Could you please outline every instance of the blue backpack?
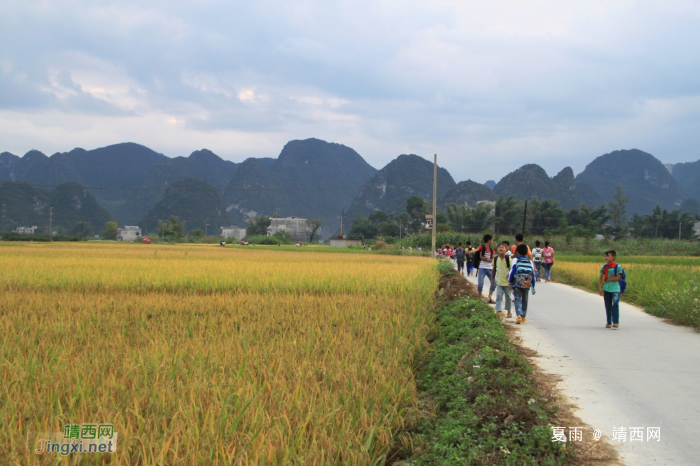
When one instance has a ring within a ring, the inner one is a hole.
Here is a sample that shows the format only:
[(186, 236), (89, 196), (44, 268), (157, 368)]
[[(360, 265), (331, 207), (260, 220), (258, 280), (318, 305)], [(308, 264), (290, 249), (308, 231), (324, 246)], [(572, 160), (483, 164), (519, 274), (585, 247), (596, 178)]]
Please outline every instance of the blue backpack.
[(617, 275), (621, 275), (619, 282), (620, 290), (620, 294), (621, 294), (625, 293), (627, 286), (627, 278), (625, 270), (617, 264), (616, 266), (616, 270), (618, 270), (618, 274), (614, 274)]
[(527, 289), (531, 288), (532, 281), (534, 277), (534, 270), (529, 262), (526, 264), (519, 261), (515, 265), (515, 269), (513, 277), (513, 288)]

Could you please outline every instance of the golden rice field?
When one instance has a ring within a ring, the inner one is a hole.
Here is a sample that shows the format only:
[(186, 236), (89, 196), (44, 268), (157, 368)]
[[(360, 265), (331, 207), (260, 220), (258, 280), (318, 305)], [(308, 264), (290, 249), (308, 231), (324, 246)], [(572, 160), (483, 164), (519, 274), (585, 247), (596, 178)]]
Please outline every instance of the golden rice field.
[[(200, 245), (163, 246), (132, 244), (4, 244), (0, 245), (0, 409), (0, 464), (110, 464), (133, 465), (304, 464), (381, 464), (391, 445), (409, 441), (401, 433), (407, 410), (415, 406), (416, 392), (411, 365), (417, 352), (425, 348), (425, 337), (430, 327), (437, 276), (432, 260), (415, 257), (293, 252)], [(120, 437), (116, 454), (36, 455), (32, 432), (63, 432), (63, 425), (88, 422), (113, 423)]]
[[(628, 289), (622, 296), (623, 300), (643, 307), (656, 314), (671, 318), (686, 325), (700, 327), (700, 306), (697, 300), (697, 285), (700, 281), (700, 258), (693, 257), (675, 258), (643, 256), (625, 258), (621, 256), (617, 259), (628, 275)], [(589, 256), (563, 256), (558, 258), (552, 270), (552, 277), (556, 281), (582, 286), (597, 293), (599, 273), (604, 263), (602, 259)]]

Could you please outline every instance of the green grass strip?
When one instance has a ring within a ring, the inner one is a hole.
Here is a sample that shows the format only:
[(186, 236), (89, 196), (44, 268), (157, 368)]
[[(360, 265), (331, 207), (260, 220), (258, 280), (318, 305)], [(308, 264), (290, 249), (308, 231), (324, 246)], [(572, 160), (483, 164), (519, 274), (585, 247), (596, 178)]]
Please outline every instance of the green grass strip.
[(531, 368), (509, 339), (499, 319), (490, 307), (479, 301), (461, 298), (446, 304), (437, 311), (438, 334), (418, 371), (417, 384), (419, 389), (434, 406), (438, 418), (427, 417), (417, 421), (413, 430), (425, 446), (423, 451), (407, 460), (406, 465), (558, 465), (566, 461), (566, 453), (560, 444), (552, 443), (549, 420), (553, 418), (556, 408), (543, 398), (535, 386)]

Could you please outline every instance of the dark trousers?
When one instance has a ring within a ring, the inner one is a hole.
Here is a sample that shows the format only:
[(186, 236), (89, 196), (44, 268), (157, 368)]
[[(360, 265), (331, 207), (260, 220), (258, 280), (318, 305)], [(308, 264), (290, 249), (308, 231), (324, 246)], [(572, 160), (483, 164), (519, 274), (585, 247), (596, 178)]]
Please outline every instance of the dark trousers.
[(473, 260), (467, 260), (466, 269), (467, 267), (467, 274), (470, 276), (474, 268), (474, 265)]
[(620, 293), (616, 292), (612, 292), (604, 291), (604, 300), (607, 320), (607, 324), (619, 324), (619, 303)]
[(464, 260), (457, 259), (457, 268), (458, 272), (462, 271), (464, 268), (465, 263)]

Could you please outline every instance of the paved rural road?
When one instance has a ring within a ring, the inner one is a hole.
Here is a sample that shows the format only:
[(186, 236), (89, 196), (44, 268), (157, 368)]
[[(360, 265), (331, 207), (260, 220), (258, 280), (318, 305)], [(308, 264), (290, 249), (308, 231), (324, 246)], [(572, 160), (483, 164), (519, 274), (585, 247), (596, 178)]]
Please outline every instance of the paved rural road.
[[(545, 372), (562, 376), (560, 387), (580, 409), (576, 414), (593, 429), (599, 429), (618, 450), (622, 459), (628, 466), (645, 465), (700, 465), (700, 334), (687, 328), (668, 324), (634, 306), (620, 303), (620, 330), (606, 329), (603, 299), (597, 295), (568, 286), (554, 283), (537, 283), (537, 295), (531, 296), (527, 324), (517, 325), (524, 345), (538, 352), (540, 357), (534, 359)], [(629, 427), (644, 427), (644, 442), (630, 441)], [(627, 438), (624, 443), (612, 440), (613, 427), (627, 427)], [(660, 427), (660, 441), (647, 441), (647, 427)], [(584, 435), (590, 436), (592, 432), (584, 430)]]

